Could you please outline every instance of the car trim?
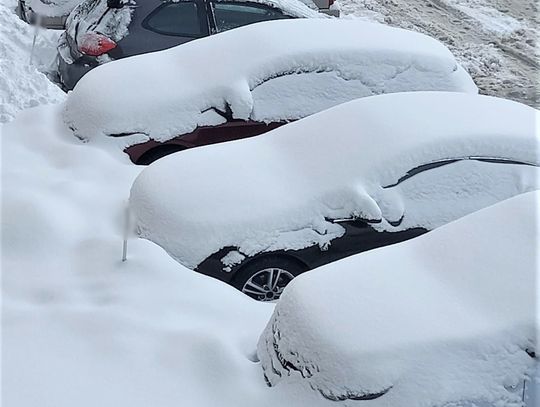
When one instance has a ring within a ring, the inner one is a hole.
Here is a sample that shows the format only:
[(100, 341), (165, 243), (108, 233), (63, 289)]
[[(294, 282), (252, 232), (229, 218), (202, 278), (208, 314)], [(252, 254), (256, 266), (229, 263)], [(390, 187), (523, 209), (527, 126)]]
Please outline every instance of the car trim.
[(538, 165), (534, 163), (519, 161), (502, 157), (476, 156), (466, 156), (454, 158), (444, 159), (434, 161), (421, 165), (410, 170), (404, 175), (397, 180), (397, 182), (383, 186), (382, 188), (386, 189), (394, 187), (414, 176), (423, 172), (457, 162), (470, 160), (475, 161), (504, 164), (522, 165), (533, 166), (537, 167)]

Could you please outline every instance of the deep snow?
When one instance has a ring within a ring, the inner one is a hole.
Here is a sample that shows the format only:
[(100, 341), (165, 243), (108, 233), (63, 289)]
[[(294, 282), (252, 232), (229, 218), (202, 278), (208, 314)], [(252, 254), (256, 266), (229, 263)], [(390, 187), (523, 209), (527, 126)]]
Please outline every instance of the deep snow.
[[(130, 239), (127, 262), (121, 262), (124, 215), (130, 184), (140, 171), (139, 167), (118, 160), (116, 152), (107, 152), (75, 140), (62, 122), (60, 107), (54, 106), (27, 110), (2, 128), (2, 403), (7, 407), (109, 407), (128, 406), (135, 407), (188, 405), (202, 407), (280, 406), (301, 407), (336, 407), (335, 402), (327, 400), (311, 389), (286, 383), (272, 388), (267, 387), (256, 354), (257, 340), (272, 312), (272, 304), (258, 303), (225, 284), (183, 268), (154, 244), (140, 239)], [(423, 387), (424, 401), (429, 390)]]
[[(73, 140), (59, 118), (58, 108), (45, 107), (22, 113), (15, 123), (0, 129), (2, 163), (2, 405), (22, 407), (84, 407), (129, 405), (133, 407), (193, 405), (202, 406), (337, 406), (309, 393), (301, 393), (285, 384), (277, 392), (266, 388), (259, 365), (255, 363), (255, 343), (272, 310), (272, 305), (253, 303), (229, 287), (181, 268), (160, 249), (142, 240), (130, 240), (127, 263), (120, 263), (123, 215), (129, 187), (139, 170), (132, 166), (120, 166), (108, 154)], [(19, 21), (13, 12), (16, 3), (12, 0), (0, 0), (0, 122), (11, 121), (20, 110), (30, 106), (57, 102), (64, 98), (63, 93), (49, 83), (39, 70), (28, 65), (33, 30)], [(501, 83), (523, 77), (502, 66), (511, 55), (501, 54), (479, 37), (481, 44), (473, 43), (459, 57), (464, 65), (479, 70), (480, 86), (496, 93)], [(35, 61), (38, 68), (47, 71), (55, 50), (55, 32), (41, 31)], [(536, 18), (529, 2), (509, 1), (511, 12), (519, 11), (522, 19)], [(530, 80), (502, 84), (501, 93), (535, 83)], [(495, 72), (494, 86), (487, 88), (487, 72)], [(528, 46), (527, 42), (513, 40), (516, 46)], [(511, 34), (519, 39), (519, 32)]]
[[(439, 42), (419, 33), (366, 22), (328, 19), (291, 19), (270, 21), (242, 27), (190, 42), (171, 49), (124, 59), (97, 67), (84, 76), (67, 98), (65, 112), (66, 123), (72, 128), (76, 136), (86, 141), (121, 144), (126, 147), (145, 138), (164, 141), (192, 131), (198, 126), (222, 124), (226, 119), (219, 112), (231, 112), (233, 118), (268, 122), (298, 119), (343, 102), (361, 97), (385, 93), (434, 90), (477, 93), (477, 89), (471, 78), (456, 62), (452, 54)], [(145, 84), (141, 87), (133, 87), (134, 83)], [(110, 135), (123, 135), (110, 140)]]
[(498, 164), (466, 160), (424, 172), (397, 184), (409, 171), (426, 164), (452, 158), (479, 157), (501, 158), (540, 165), (536, 149), (540, 141), (540, 131), (536, 126), (540, 112), (526, 105), (486, 96), (454, 92), (406, 92), (362, 98), (313, 115), (254, 138), (189, 150), (163, 158), (148, 166), (134, 182), (130, 199), (131, 209), (141, 236), (158, 244), (186, 267), (194, 268), (209, 256), (226, 247), (234, 247), (247, 256), (283, 249), (301, 249), (316, 245), (324, 249), (344, 233), (343, 227), (328, 220), (356, 216), (371, 221), (376, 230), (397, 231), (417, 227), (431, 229), (513, 195), (539, 188), (540, 168), (530, 165)]
[(520, 195), (460, 219), (415, 239), (348, 258), (322, 267), (298, 277), (287, 286), (259, 342), (258, 353), (268, 380), (278, 390), (284, 383), (309, 388), (329, 398), (350, 398), (383, 393), (381, 397), (367, 402), (371, 407), (388, 406), (441, 406), (452, 402), (467, 406), (467, 401), (496, 406), (521, 406), (523, 381), (533, 370), (536, 361), (525, 352), (539, 350), (540, 316), (536, 313), (538, 272), (537, 261), (540, 191)]

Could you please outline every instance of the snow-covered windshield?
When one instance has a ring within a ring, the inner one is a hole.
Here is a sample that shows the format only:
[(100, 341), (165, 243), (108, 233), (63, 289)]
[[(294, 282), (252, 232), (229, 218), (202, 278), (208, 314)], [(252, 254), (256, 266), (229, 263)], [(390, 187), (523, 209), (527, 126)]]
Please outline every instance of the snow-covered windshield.
[(534, 219), (540, 197), (539, 191), (520, 195), (475, 213), (407, 242), (344, 259), (309, 272), (293, 280), (285, 290), (259, 342), (258, 353), (267, 383), (281, 389), (287, 386), (308, 391), (331, 400), (374, 398), (365, 405), (379, 407), (400, 406), (522, 406), (523, 382), (534, 367), (535, 361), (531, 356), (539, 348), (540, 319), (536, 311), (539, 270), (537, 266), (537, 225)]

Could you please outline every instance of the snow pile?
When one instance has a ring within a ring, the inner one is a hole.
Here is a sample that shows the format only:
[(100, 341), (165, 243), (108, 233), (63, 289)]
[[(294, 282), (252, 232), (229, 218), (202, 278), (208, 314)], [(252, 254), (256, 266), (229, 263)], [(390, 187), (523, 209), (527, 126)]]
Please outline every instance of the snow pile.
[(1, 0), (0, 5), (0, 123), (10, 121), (20, 110), (37, 105), (60, 102), (65, 98), (65, 94), (46, 77), (42, 72), (51, 71), (56, 53), (55, 45), (59, 33), (44, 30), (40, 30), (37, 38), (33, 60), (33, 64), (30, 64), (30, 58), (33, 38), (35, 29), (22, 21), (14, 12), (14, 3)]
[[(235, 118), (262, 121), (276, 121), (297, 119), (351, 99), (374, 94), (416, 90), (439, 90), (477, 92), (477, 88), (448, 50), (438, 42), (426, 36), (377, 24), (329, 19), (302, 19), (273, 21), (250, 25), (187, 43), (172, 49), (117, 61), (98, 67), (85, 76), (70, 94), (66, 103), (65, 120), (78, 137), (85, 140), (95, 139), (99, 142), (113, 142), (104, 139), (104, 135), (125, 135), (113, 141), (124, 146), (140, 142), (142, 136), (162, 141), (190, 132), (198, 126), (223, 124), (227, 110)], [(134, 140), (125, 134), (136, 134)]]
[(282, 127), (258, 137), (185, 151), (157, 161), (144, 170), (133, 185), (130, 202), (140, 235), (160, 245), (183, 265), (192, 268), (223, 247), (236, 247), (245, 255), (282, 249), (300, 249), (318, 244), (323, 250), (334, 239), (343, 235), (344, 228), (327, 220), (356, 216), (375, 222), (371, 225), (378, 230), (396, 231), (418, 226), (432, 228), (516, 194), (538, 188), (539, 167), (465, 160), (430, 170), (403, 180), (409, 171), (423, 165), (452, 158), (493, 157), (539, 164), (537, 149), (540, 133), (536, 125), (540, 112), (524, 105), (496, 98), (461, 93), (413, 92), (377, 96), (355, 100)]
[(157, 246), (141, 239), (130, 241), (127, 262), (121, 262), (124, 213), (129, 187), (141, 169), (129, 163), (121, 163), (110, 154), (74, 140), (69, 130), (62, 125), (59, 106), (27, 110), (2, 128), (2, 401), (6, 406), (29, 407), (89, 407), (148, 406), (175, 407), (179, 405), (239, 407), (256, 405), (259, 399), (266, 399), (262, 406), (279, 405), (280, 394), (270, 395), (254, 361), (257, 338), (271, 314), (273, 306), (255, 302), (229, 286), (181, 267)]
[(534, 366), (534, 360), (527, 352), (538, 352), (540, 324), (536, 309), (538, 271), (537, 260), (539, 218), (537, 214), (540, 192), (522, 195), (466, 217), (413, 240), (348, 258), (320, 268), (297, 278), (286, 288), (259, 342), (258, 351), (266, 379), (276, 390), (286, 384), (312, 389), (330, 400), (373, 398), (369, 406), (409, 406), (475, 405), (479, 402), (488, 405), (521, 406), (523, 381)]

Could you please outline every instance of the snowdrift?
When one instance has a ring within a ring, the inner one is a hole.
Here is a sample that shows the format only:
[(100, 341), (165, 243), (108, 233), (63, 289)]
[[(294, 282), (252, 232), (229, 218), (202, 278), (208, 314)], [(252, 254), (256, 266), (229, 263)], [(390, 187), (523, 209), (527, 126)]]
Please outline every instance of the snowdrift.
[(537, 312), (538, 278), (537, 256), (539, 219), (537, 215), (540, 193), (532, 191), (468, 216), (408, 242), (351, 257), (320, 268), (295, 278), (285, 290), (259, 342), (258, 351), (266, 380), (277, 389), (286, 384), (310, 388), (330, 400), (371, 399), (369, 406), (410, 406), (473, 405), (521, 405), (523, 380), (536, 363), (530, 354), (538, 351), (540, 322)]
[(254, 138), (189, 150), (161, 159), (144, 169), (132, 186), (130, 204), (140, 235), (160, 245), (183, 265), (193, 269), (209, 255), (224, 247), (233, 246), (246, 256), (279, 249), (300, 249), (315, 245), (323, 247), (343, 234), (343, 227), (327, 220), (356, 216), (373, 222), (372, 226), (380, 230), (396, 231), (418, 226), (430, 229), (517, 194), (538, 188), (539, 167), (532, 165), (497, 164), (470, 160), (463, 160), (398, 183), (409, 171), (423, 165), (451, 158), (494, 157), (539, 165), (540, 158), (537, 153), (539, 130), (535, 127), (540, 113), (527, 106), (497, 98), (459, 93), (413, 92), (364, 98), (338, 106)]

